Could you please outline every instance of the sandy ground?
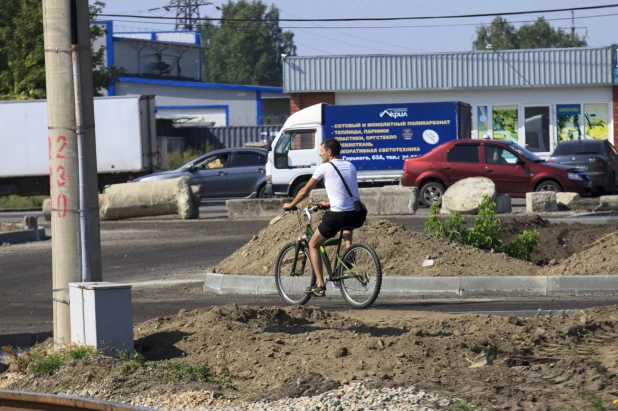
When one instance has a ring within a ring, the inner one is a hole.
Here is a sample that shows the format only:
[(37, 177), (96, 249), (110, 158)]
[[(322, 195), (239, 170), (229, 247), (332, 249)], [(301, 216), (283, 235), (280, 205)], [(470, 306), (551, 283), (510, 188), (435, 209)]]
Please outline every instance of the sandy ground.
[[(450, 397), (464, 398), (479, 409), (542, 410), (589, 410), (591, 401), (601, 399), (608, 407), (618, 395), (618, 306), (588, 309), (568, 316), (539, 316), (528, 318), (409, 312), (398, 312), (374, 310), (343, 313), (327, 313), (315, 307), (262, 308), (229, 305), (193, 311), (181, 311), (178, 315), (157, 318), (137, 325), (135, 329), (136, 348), (148, 361), (142, 366), (130, 366), (129, 362), (100, 356), (89, 361), (75, 360), (64, 365), (52, 376), (35, 377), (18, 371), (0, 374), (0, 387), (6, 389), (82, 395), (130, 403), (135, 397), (172, 398), (185, 391), (203, 392), (193, 398), (193, 407), (208, 398), (218, 397), (225, 402), (265, 398), (274, 399), (319, 393), (352, 381), (365, 381), (372, 387), (413, 386)], [(170, 374), (171, 364), (193, 365), (208, 364), (212, 367), (209, 383), (185, 376), (177, 380)]]

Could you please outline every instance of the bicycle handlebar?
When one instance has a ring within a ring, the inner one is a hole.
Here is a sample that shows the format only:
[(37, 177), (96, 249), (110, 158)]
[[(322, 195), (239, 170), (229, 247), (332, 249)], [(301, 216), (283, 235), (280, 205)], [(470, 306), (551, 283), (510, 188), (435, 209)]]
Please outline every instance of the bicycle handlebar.
[[(330, 208), (328, 207), (322, 206), (322, 205), (318, 203), (318, 204), (311, 207), (306, 207), (301, 210), (303, 210), (313, 212), (319, 210), (326, 210)], [(284, 208), (284, 211), (288, 212), (293, 211), (297, 211), (300, 209), (296, 206), (289, 208)]]

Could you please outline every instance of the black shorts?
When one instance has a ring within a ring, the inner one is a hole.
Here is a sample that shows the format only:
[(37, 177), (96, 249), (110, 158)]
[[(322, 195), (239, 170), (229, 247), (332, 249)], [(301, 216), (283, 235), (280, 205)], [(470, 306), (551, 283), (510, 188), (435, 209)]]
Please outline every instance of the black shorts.
[(326, 238), (332, 238), (343, 228), (360, 228), (364, 223), (366, 219), (366, 214), (361, 212), (353, 211), (336, 212), (328, 211), (323, 214), (322, 221), (318, 227), (320, 234)]

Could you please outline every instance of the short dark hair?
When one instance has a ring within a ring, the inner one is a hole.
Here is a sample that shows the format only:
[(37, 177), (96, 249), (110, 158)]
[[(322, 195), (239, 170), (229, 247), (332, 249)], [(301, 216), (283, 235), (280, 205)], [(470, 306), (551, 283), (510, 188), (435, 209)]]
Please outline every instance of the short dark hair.
[(329, 138), (329, 139), (324, 140), (322, 144), (326, 150), (330, 150), (333, 157), (339, 157), (341, 149), (341, 145), (337, 139), (333, 138)]

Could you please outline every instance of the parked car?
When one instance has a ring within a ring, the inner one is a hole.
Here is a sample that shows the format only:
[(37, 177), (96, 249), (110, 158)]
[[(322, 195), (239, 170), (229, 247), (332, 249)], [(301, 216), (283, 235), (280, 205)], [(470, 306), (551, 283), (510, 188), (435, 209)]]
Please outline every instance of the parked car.
[(559, 144), (549, 158), (548, 162), (556, 163), (578, 168), (584, 170), (589, 177), (592, 183), (592, 190), (597, 192), (610, 193), (615, 194), (618, 182), (617, 178), (618, 162), (618, 153), (615, 147), (607, 141), (599, 140), (579, 140), (563, 142)]
[(260, 148), (231, 148), (213, 151), (195, 159), (176, 170), (167, 171), (148, 175), (135, 179), (134, 182), (170, 179), (185, 176), (189, 177), (191, 185), (202, 184), (203, 202), (213, 202), (236, 198), (251, 198), (264, 197), (266, 182), (265, 169), (268, 151)]
[(549, 163), (514, 142), (489, 139), (491, 140), (460, 140), (444, 143), (421, 157), (405, 159), (402, 186), (415, 186), (420, 188), (420, 201), (428, 207), (435, 201), (440, 201), (446, 189), (459, 180), (471, 177), (487, 177), (495, 183), (498, 192), (516, 197), (525, 197), (525, 193), (534, 191), (575, 192), (581, 195), (589, 195), (591, 186), (589, 178), (584, 171), (578, 168)]

